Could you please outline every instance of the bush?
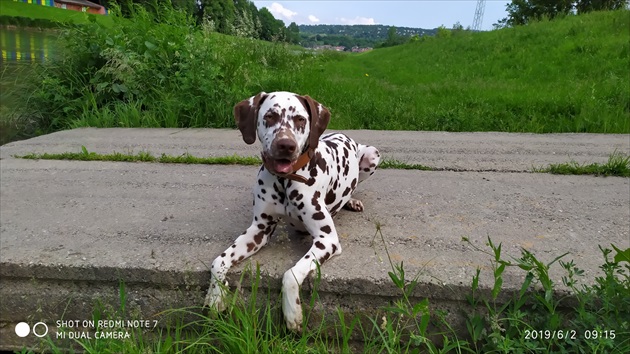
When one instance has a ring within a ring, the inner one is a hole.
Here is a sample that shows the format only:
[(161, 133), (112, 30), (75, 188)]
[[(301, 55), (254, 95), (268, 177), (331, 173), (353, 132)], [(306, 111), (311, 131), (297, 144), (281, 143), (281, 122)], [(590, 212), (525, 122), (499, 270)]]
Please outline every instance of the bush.
[(113, 26), (104, 26), (93, 20), (89, 24), (66, 27), (60, 38), (62, 46), (56, 59), (44, 66), (38, 80), (39, 84), (29, 103), (44, 127), (53, 130), (83, 126), (110, 127), (233, 127), (232, 108), (234, 103), (273, 85), (271, 71), (284, 73), (286, 77), (281, 81), (288, 81), (305, 57), (291, 52), (284, 46), (246, 39), (229, 37), (214, 33), (206, 26), (197, 26), (194, 19), (183, 11), (175, 10), (168, 4), (164, 4), (153, 14), (138, 5), (129, 19), (120, 17), (117, 8), (112, 8)]

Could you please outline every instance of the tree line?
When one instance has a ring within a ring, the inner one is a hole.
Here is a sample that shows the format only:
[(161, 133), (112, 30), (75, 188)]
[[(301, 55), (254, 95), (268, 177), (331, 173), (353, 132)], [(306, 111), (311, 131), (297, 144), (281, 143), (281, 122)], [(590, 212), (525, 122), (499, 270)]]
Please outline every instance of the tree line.
[(571, 14), (581, 14), (594, 11), (622, 9), (627, 6), (627, 0), (525, 0), (513, 0), (505, 6), (509, 15), (494, 24), (495, 28), (519, 26), (520, 25), (525, 25), (533, 21), (537, 21), (544, 18), (553, 19), (560, 16), (565, 16)]
[[(299, 28), (294, 21), (288, 26), (281, 20), (276, 19), (267, 8), (258, 9), (252, 1), (246, 0), (166, 0), (173, 8), (182, 10), (196, 19), (197, 24), (210, 26), (219, 33), (269, 41), (277, 41), (293, 43), (300, 43)], [(150, 11), (159, 11), (160, 6), (164, 6), (164, 1), (152, 0), (92, 0), (108, 8), (115, 4), (119, 7), (122, 15), (127, 16), (134, 11), (134, 6), (141, 6)]]
[(325, 25), (319, 24), (317, 25), (299, 25), (300, 44), (305, 47), (314, 47), (320, 45), (326, 45), (343, 46), (349, 49), (355, 46), (360, 47), (376, 47), (394, 45), (394, 43), (400, 44), (407, 41), (410, 36), (435, 35), (436, 29), (429, 29), (405, 27), (397, 27), (385, 25), (341, 25), (329, 24)]

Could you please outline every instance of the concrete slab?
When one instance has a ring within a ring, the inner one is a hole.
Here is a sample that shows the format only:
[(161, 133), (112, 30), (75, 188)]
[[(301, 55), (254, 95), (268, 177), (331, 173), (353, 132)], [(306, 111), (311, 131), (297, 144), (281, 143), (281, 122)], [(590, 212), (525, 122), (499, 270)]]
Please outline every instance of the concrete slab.
[[(251, 222), (251, 187), (258, 167), (29, 160), (15, 159), (10, 156), (32, 152), (61, 152), (85, 148), (104, 153), (146, 150), (156, 155), (187, 152), (199, 156), (257, 153), (257, 145), (246, 147), (236, 132), (227, 130), (79, 129), (1, 146), (0, 195), (0, 310), (0, 349), (11, 349), (26, 343), (13, 332), (14, 324), (21, 321), (53, 323), (60, 319), (90, 319), (92, 306), (96, 298), (116, 303), (119, 279), (126, 281), (130, 305), (147, 318), (165, 309), (202, 304), (209, 277), (207, 267)], [(464, 301), (477, 266), (483, 270), (480, 285), (486, 292), (492, 285), (490, 258), (461, 241), (464, 236), (483, 249), (487, 238), (502, 244), (504, 255), (518, 257), (524, 247), (546, 263), (566, 252), (585, 273), (584, 282), (593, 281), (603, 260), (597, 245), (630, 247), (630, 179), (615, 177), (569, 176), (529, 173), (380, 170), (356, 192), (367, 208), (365, 213), (342, 212), (335, 218), (344, 253), (323, 265), (320, 291), (325, 308), (341, 306), (349, 311), (371, 312), (398, 294), (386, 273), (391, 270), (384, 250), (386, 245), (394, 263), (404, 262), (407, 274), (420, 274), (421, 283), (414, 296), (427, 297), (435, 305), (456, 306)], [(526, 171), (532, 160), (544, 165), (571, 149), (573, 158), (605, 159), (615, 148), (630, 154), (627, 137), (598, 135), (458, 134), (411, 132), (356, 132), (347, 132), (386, 151), (388, 156), (432, 166), (472, 169), (483, 165), (499, 171)], [(264, 276), (264, 287), (279, 293), (281, 275), (308, 250), (308, 246), (280, 229), (267, 247), (250, 259), (259, 264)], [(503, 280), (506, 291), (519, 289), (525, 273), (508, 268)], [(559, 266), (552, 268), (552, 279), (561, 284), (562, 271)], [(238, 282), (242, 265), (230, 273), (231, 284)], [(373, 244), (377, 223), (381, 225), (385, 244), (377, 237)]]

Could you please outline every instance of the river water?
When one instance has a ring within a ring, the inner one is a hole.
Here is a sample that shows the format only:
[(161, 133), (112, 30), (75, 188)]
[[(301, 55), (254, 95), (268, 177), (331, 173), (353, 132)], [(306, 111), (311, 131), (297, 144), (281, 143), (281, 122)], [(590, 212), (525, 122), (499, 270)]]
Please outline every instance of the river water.
[(20, 87), (29, 84), (31, 74), (34, 66), (51, 58), (54, 52), (55, 41), (57, 37), (57, 33), (53, 31), (41, 31), (32, 29), (0, 27), (0, 110), (0, 144), (25, 137), (15, 133), (16, 126), (13, 122), (17, 114), (15, 104)]

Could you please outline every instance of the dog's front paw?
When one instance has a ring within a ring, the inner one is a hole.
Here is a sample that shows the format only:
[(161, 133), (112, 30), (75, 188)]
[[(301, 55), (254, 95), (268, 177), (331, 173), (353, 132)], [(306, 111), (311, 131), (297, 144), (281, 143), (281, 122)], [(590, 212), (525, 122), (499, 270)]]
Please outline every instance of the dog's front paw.
[(225, 300), (225, 289), (227, 289), (228, 283), (226, 280), (224, 286), (218, 282), (213, 275), (210, 282), (210, 286), (204, 302), (204, 306), (217, 310), (218, 312), (222, 312), (226, 309)]
[(299, 296), (299, 285), (292, 271), (288, 270), (284, 275), (283, 279), (282, 296), (282, 308), (287, 328), (292, 331), (298, 333), (302, 331), (302, 311), (301, 302)]
[(345, 208), (352, 211), (358, 212), (362, 212), (364, 209), (363, 203), (360, 200), (352, 198), (344, 205), (344, 209)]
[(299, 297), (299, 293), (294, 295), (283, 292), (283, 299), (282, 304), (285, 321), (288, 329), (299, 334), (302, 330), (302, 309)]

